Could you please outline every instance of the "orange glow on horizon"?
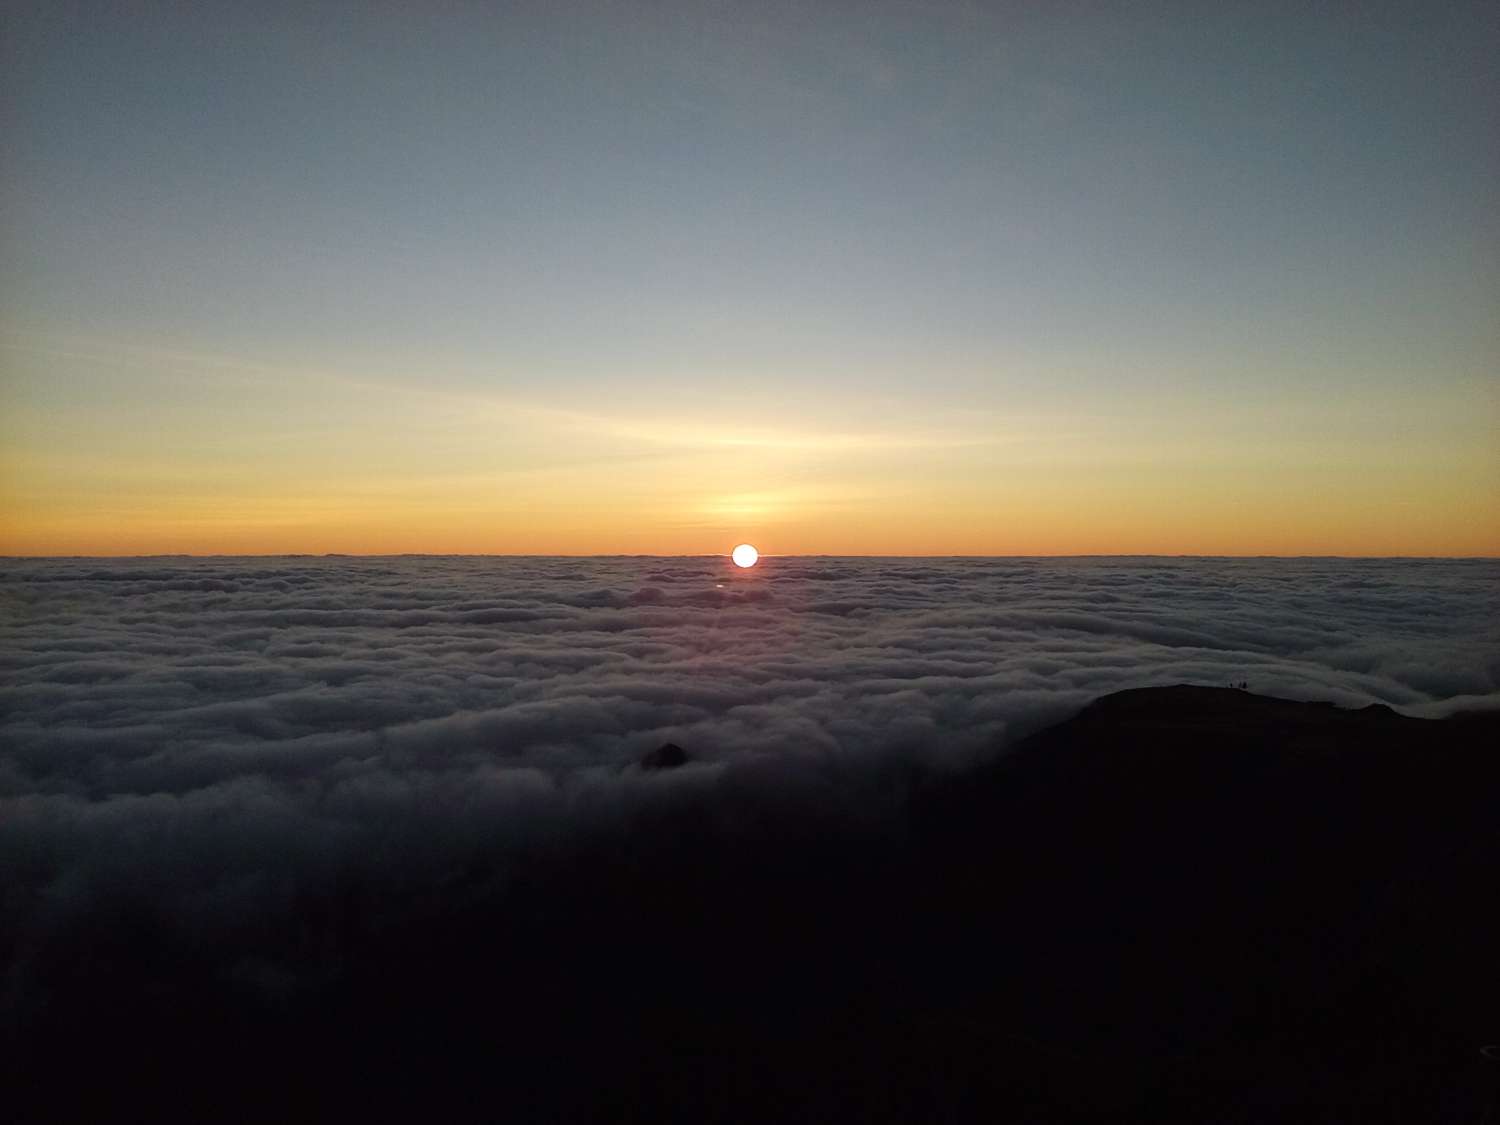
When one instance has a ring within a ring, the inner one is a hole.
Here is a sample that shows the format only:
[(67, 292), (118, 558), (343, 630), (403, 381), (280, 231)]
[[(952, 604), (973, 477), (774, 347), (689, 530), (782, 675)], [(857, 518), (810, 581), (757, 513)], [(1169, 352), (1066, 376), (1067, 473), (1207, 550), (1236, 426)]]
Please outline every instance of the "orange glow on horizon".
[[(666, 394), (660, 416), (606, 401), (592, 413), (295, 369), (232, 368), (167, 353), (138, 356), (143, 379), (127, 412), (111, 400), (107, 355), (0, 349), (10, 366), (0, 417), (0, 553), (19, 555), (272, 554), (722, 554), (726, 543), (752, 542), (774, 555), (1199, 555), (1500, 556), (1500, 457), (1492, 443), (1490, 388), (1465, 385), (1439, 398), (1402, 390), (1350, 404), (1310, 399), (1270, 406), (1174, 396), (1028, 413), (991, 409), (954, 412), (922, 405), (855, 418), (850, 404), (830, 399), (784, 425), (746, 405), (743, 428), (724, 429), (723, 408), (669, 416)], [(80, 385), (96, 388), (58, 405), (56, 370), (71, 363)]]
[[(1455, 528), (1436, 517), (1398, 532), (1371, 512), (1324, 519), (1321, 513), (1237, 513), (1238, 518), (1174, 522), (1142, 512), (1134, 519), (1121, 511), (1081, 510), (1072, 513), (992, 512), (965, 511), (892, 514), (890, 522), (851, 518), (828, 522), (794, 521), (748, 529), (764, 555), (1019, 556), (1120, 555), (1500, 557), (1500, 534), (1493, 524)], [(9, 512), (0, 524), (0, 554), (21, 556), (202, 554), (257, 555), (300, 554), (717, 555), (732, 528), (681, 527), (516, 517), (504, 512), (482, 518), (321, 519), (312, 525), (298, 521), (165, 519), (142, 513), (123, 519), (16, 518)]]

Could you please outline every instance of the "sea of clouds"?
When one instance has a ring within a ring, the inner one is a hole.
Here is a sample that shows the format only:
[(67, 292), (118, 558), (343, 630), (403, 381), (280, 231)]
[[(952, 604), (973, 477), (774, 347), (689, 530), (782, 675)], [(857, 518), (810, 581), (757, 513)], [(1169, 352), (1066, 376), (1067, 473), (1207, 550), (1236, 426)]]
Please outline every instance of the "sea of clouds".
[[(1356, 706), (1379, 701), (1420, 716), (1500, 705), (1500, 563), (1493, 560), (917, 559), (768, 558), (748, 572), (720, 558), (291, 557), (17, 560), (0, 561), (0, 930), (6, 931), (7, 1006), (23, 1005), (37, 965), (124, 902), (150, 900), (159, 923), (210, 944), (347, 877), (351, 868), (395, 888), (428, 885), (469, 864), (563, 847), (581, 835), (631, 834), (665, 804), (712, 805), (732, 824), (784, 824), (787, 806), (830, 824), (876, 824), (897, 814), (913, 772), (957, 769), (1113, 690), (1164, 683), (1247, 684), (1253, 692)], [(669, 741), (687, 748), (693, 762), (667, 774), (641, 770), (639, 756)], [(303, 968), (266, 965), (263, 950), (233, 970), (295, 977)]]

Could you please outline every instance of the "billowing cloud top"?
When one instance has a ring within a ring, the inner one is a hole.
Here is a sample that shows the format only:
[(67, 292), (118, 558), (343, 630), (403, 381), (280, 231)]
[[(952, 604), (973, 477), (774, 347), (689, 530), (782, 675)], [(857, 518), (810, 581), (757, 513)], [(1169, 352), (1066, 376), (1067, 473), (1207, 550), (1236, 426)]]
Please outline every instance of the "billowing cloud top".
[[(102, 897), (144, 894), (204, 942), (356, 867), (370, 878), (413, 886), (484, 856), (511, 856), (572, 834), (624, 831), (667, 804), (691, 799), (736, 816), (769, 800), (864, 824), (891, 806), (913, 764), (950, 769), (1111, 690), (1155, 684), (1247, 682), (1255, 692), (1355, 705), (1378, 701), (1428, 715), (1500, 702), (1500, 563), (1482, 560), (867, 559), (771, 558), (744, 572), (720, 558), (228, 558), (10, 561), (0, 567), (4, 612), (0, 819), (5, 921), (23, 965), (83, 928)], [(646, 773), (631, 763), (668, 740), (687, 748), (695, 761), (668, 775)]]

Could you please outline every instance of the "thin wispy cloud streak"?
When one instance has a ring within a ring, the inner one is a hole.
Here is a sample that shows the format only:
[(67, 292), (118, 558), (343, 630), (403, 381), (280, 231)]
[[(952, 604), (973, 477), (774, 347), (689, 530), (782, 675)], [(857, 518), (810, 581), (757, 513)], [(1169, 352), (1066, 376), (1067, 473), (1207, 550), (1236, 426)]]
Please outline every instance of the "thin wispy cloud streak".
[(220, 354), (134, 346), (112, 341), (58, 338), (0, 327), (0, 350), (62, 360), (82, 360), (195, 379), (210, 378), (253, 385), (303, 386), (321, 384), (401, 400), (430, 400), (456, 404), (501, 418), (522, 418), (538, 426), (566, 433), (621, 439), (649, 447), (842, 453), (964, 448), (1037, 441), (1036, 435), (913, 429), (821, 432), (794, 428), (727, 425), (693, 417), (665, 423), (655, 414), (649, 417), (591, 412), (551, 405), (537, 397), (522, 399), (487, 390), (479, 391), (431, 381), (415, 383), (324, 368), (270, 363)]
[[(728, 826), (751, 824), (773, 806), (842, 828), (891, 822), (923, 772), (961, 769), (1110, 690), (1187, 681), (1357, 706), (1379, 701), (1424, 716), (1500, 704), (1500, 564), (1492, 560), (899, 559), (767, 558), (752, 572), (736, 572), (721, 558), (287, 558), (15, 559), (1, 565), (0, 879), (11, 963), (6, 1010), (24, 1012), (47, 963), (122, 901), (148, 901), (170, 929), (225, 958), (224, 972), (260, 974), (270, 953), (230, 940), (253, 917), (279, 916), (352, 873), (386, 889), (429, 885), (480, 860), (503, 873), (530, 854), (639, 828), (663, 809), (694, 803)], [(688, 748), (690, 765), (665, 775), (641, 770), (638, 759), (668, 741)], [(320, 970), (297, 953), (271, 975), (300, 982)]]

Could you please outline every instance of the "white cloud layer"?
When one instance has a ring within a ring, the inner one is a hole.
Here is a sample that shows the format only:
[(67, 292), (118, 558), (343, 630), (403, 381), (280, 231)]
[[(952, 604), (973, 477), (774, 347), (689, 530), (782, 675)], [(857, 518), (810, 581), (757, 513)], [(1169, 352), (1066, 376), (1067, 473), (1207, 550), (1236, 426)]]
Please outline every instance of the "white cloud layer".
[[(500, 873), (516, 855), (581, 837), (631, 831), (669, 807), (699, 801), (731, 827), (752, 825), (771, 803), (849, 824), (878, 822), (898, 806), (913, 765), (949, 768), (1066, 714), (1102, 692), (1153, 684), (1246, 682), (1259, 693), (1360, 705), (1378, 700), (1421, 715), (1500, 703), (1500, 563), (1485, 560), (771, 559), (744, 573), (722, 559), (302, 558), (9, 561), (1, 563), (0, 920), (11, 935), (8, 1003), (24, 1001), (27, 964), (85, 930), (102, 903), (140, 897), (203, 945), (349, 874), (396, 888), (429, 884), (482, 858)], [(630, 764), (667, 740), (688, 748), (695, 764), (662, 776)]]

